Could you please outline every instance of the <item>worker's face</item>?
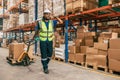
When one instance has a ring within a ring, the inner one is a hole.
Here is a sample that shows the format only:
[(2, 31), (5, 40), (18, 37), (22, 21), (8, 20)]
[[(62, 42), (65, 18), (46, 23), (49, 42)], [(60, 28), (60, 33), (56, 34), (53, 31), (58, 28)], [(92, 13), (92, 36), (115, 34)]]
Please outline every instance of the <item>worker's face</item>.
[(44, 13), (44, 18), (48, 20), (50, 19), (50, 13)]

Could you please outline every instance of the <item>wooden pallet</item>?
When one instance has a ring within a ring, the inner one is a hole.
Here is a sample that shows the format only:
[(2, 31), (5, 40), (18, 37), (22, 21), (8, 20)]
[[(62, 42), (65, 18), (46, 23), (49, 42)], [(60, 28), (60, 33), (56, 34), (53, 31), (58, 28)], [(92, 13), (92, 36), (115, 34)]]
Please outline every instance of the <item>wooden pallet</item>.
[[(112, 74), (115, 74), (113, 73), (118, 71), (111, 70), (108, 71)], [(119, 74), (120, 76), (120, 72), (118, 72)]]
[(82, 66), (86, 65), (85, 64), (85, 62), (77, 62), (75, 63), (79, 65), (80, 64)]
[(94, 63), (85, 63), (85, 67), (87, 68), (91, 67), (96, 70), (97, 70), (96, 64)]
[(108, 72), (108, 70), (107, 66), (105, 66), (97, 65), (96, 69), (99, 70), (101, 70), (98, 68), (104, 69), (105, 72)]
[(54, 61), (55, 60), (59, 61), (62, 62), (60, 61), (65, 62), (65, 60), (57, 57), (54, 57)]
[(70, 63), (76, 64), (76, 61), (70, 60), (67, 61)]
[(14, 64), (18, 63), (16, 62), (18, 61), (11, 58), (7, 57), (6, 58), (9, 62), (9, 63)]
[(74, 13), (74, 11), (72, 9), (71, 11), (67, 11), (66, 14), (69, 15)]

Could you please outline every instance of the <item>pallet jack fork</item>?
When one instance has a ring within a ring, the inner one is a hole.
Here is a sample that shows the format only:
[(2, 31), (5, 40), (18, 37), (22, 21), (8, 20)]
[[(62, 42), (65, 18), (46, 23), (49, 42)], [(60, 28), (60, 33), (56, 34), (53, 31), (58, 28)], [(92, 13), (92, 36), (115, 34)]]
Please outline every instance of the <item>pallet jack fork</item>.
[(21, 64), (21, 63), (25, 66), (31, 65), (29, 64), (32, 62), (34, 62), (34, 58), (32, 58), (28, 55), (29, 53), (30, 46), (34, 44), (35, 43), (31, 40), (27, 40), (29, 41), (24, 42), (27, 46), (27, 47), (26, 51), (22, 52), (18, 59), (16, 60), (13, 59), (9, 57), (6, 58), (10, 64), (14, 65), (15, 64)]

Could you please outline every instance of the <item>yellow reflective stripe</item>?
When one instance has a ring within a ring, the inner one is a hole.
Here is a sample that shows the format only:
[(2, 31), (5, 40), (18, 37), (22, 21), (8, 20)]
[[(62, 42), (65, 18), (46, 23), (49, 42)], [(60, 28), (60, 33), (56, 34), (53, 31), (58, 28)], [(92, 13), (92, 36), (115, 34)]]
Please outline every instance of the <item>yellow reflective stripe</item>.
[(45, 38), (49, 37), (50, 38), (54, 36), (54, 35), (45, 36), (41, 35), (40, 36), (40, 37), (44, 37)]
[(42, 33), (53, 33), (53, 31), (42, 31)]

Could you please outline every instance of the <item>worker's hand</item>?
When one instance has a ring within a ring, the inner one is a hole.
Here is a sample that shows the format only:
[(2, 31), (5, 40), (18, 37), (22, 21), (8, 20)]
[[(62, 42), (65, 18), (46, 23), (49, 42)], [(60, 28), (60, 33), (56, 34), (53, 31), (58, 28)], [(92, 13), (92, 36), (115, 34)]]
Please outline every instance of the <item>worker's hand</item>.
[(51, 13), (50, 18), (53, 19), (55, 18), (53, 13), (52, 15)]

